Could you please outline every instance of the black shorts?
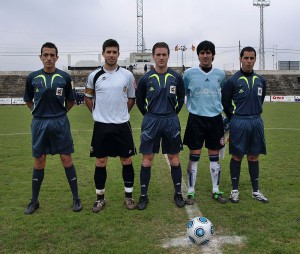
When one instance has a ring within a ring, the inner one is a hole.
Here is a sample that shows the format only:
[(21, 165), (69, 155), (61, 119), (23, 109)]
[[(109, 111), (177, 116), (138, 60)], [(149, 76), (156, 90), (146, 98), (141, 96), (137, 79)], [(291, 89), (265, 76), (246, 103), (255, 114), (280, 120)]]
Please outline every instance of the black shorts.
[(140, 146), (140, 153), (144, 154), (148, 154), (159, 153), (160, 148), (160, 144), (162, 144), (162, 154), (176, 154), (180, 152), (183, 148), (181, 136), (181, 129), (179, 119), (176, 114), (167, 116), (161, 116), (146, 114), (143, 119), (141, 131)]
[(91, 145), (90, 157), (103, 158), (108, 156), (111, 157), (115, 157), (119, 156), (120, 157), (127, 158), (131, 156), (136, 154), (136, 149), (134, 143), (130, 122), (120, 124), (116, 124), (95, 122), (94, 127)]
[(184, 136), (183, 144), (187, 145), (190, 150), (198, 150), (202, 148), (204, 143), (206, 148), (212, 150), (219, 150), (224, 147), (224, 133), (222, 115), (220, 114), (214, 117), (210, 117), (200, 116), (189, 113), (187, 124)]

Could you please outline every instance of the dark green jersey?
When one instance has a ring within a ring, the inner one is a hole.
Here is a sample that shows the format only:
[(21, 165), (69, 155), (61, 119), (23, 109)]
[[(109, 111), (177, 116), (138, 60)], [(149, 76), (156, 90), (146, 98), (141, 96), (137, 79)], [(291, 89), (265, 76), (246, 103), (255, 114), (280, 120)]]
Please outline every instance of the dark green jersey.
[(63, 71), (57, 69), (52, 73), (47, 73), (42, 69), (37, 71), (33, 72), (27, 77), (25, 89), (24, 94), (24, 101), (29, 102), (33, 101), (32, 115), (36, 117), (54, 117), (62, 115), (67, 112), (66, 101), (74, 101), (75, 97), (74, 92), (72, 86), (71, 79), (70, 75)]
[(136, 92), (136, 102), (139, 109), (143, 115), (148, 112), (152, 114), (161, 115), (168, 115), (178, 113), (181, 109), (183, 105), (184, 101), (185, 93), (184, 89), (183, 80), (180, 74), (170, 68), (168, 68), (166, 72), (162, 74), (156, 72), (155, 69), (151, 70), (145, 74), (140, 78)]

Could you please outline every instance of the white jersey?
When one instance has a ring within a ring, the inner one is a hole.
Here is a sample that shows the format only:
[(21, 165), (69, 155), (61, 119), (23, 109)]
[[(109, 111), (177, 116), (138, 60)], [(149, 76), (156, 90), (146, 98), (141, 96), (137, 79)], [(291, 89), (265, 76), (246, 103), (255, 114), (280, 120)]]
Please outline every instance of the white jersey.
[(127, 104), (129, 98), (134, 100), (135, 96), (135, 80), (133, 74), (129, 71), (123, 68), (118, 66), (118, 68), (111, 72), (106, 72), (103, 67), (96, 70), (91, 73), (88, 77), (85, 89), (85, 97), (92, 98), (94, 103), (93, 107), (92, 114), (94, 121), (105, 123), (114, 123), (118, 124), (128, 122), (130, 117)]

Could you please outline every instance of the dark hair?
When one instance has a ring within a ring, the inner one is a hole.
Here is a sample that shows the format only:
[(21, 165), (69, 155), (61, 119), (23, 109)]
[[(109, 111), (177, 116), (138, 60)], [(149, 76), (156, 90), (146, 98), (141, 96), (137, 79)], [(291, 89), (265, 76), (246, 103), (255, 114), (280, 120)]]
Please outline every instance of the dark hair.
[(256, 50), (252, 47), (248, 46), (246, 47), (245, 47), (241, 50), (240, 55), (241, 59), (243, 56), (245, 51), (250, 52), (254, 52), (256, 58)]
[(54, 48), (56, 51), (56, 57), (58, 54), (58, 50), (55, 44), (50, 42), (47, 42), (43, 44), (41, 48), (41, 56), (42, 54), (43, 48)]
[(170, 50), (168, 44), (164, 42), (159, 42), (155, 43), (152, 49), (152, 55), (154, 55), (156, 49), (159, 48), (166, 48), (168, 52), (168, 56), (170, 54)]
[(197, 47), (197, 55), (199, 55), (200, 51), (207, 50), (211, 51), (211, 52), (214, 57), (215, 53), (215, 45), (211, 42), (206, 40), (201, 42), (200, 42)]
[(117, 47), (117, 48), (119, 52), (119, 45), (117, 41), (113, 39), (109, 39), (107, 40), (103, 43), (102, 47), (103, 53), (107, 47)]

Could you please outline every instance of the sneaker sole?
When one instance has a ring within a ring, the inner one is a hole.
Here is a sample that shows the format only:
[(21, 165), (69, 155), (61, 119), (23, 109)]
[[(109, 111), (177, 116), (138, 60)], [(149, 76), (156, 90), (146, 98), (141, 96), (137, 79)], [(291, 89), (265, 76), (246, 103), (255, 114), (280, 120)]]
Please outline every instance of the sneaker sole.
[(82, 207), (78, 208), (80, 209), (73, 209), (74, 212), (80, 212), (82, 209)]
[(266, 200), (268, 201), (265, 200), (262, 200), (258, 199), (255, 197), (252, 198), (263, 203), (268, 203), (270, 201)]
[(185, 201), (186, 205), (194, 205), (195, 202), (193, 201), (186, 201), (188, 200)]
[(145, 210), (147, 208), (148, 204), (148, 202), (147, 202), (144, 207), (140, 207), (138, 203), (137, 208), (139, 210)]
[(222, 200), (213, 198), (214, 200), (221, 204), (223, 204), (227, 203), (227, 200), (226, 199)]
[(101, 211), (102, 209), (103, 211), (103, 209), (105, 205), (105, 204), (100, 207), (102, 208), (94, 207), (92, 209), (92, 211), (95, 213), (97, 213)]
[(127, 203), (124, 203), (125, 207), (129, 210), (134, 210), (136, 206), (137, 205), (129, 205), (131, 206), (127, 205), (125, 204)]

